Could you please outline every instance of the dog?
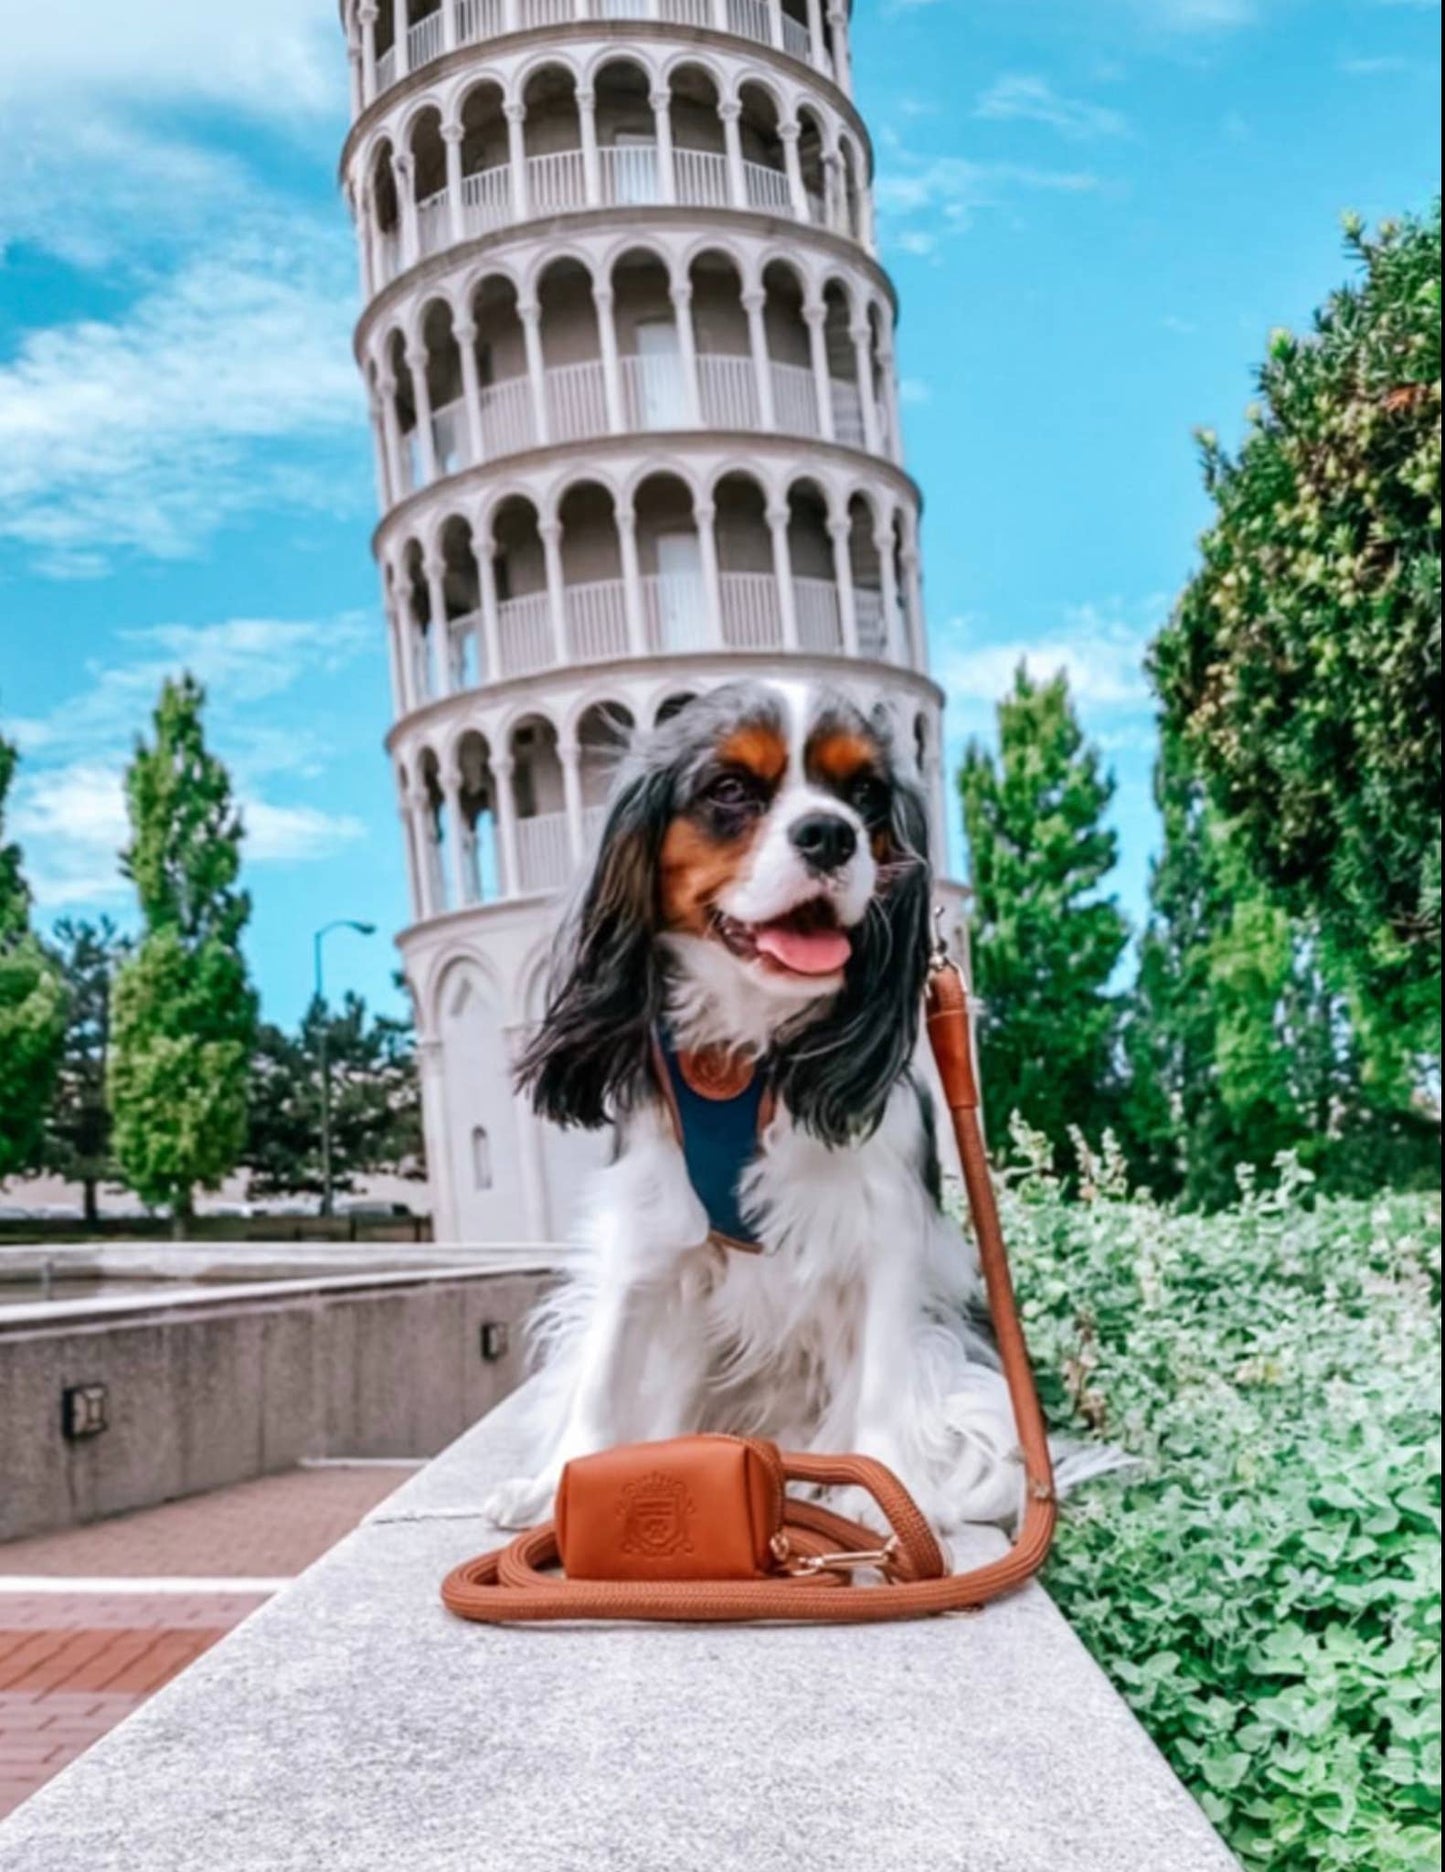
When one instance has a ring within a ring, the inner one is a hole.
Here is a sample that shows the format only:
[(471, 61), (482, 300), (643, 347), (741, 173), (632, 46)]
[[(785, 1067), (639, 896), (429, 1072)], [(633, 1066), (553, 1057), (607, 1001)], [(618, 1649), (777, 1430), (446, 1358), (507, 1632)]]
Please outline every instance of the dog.
[(976, 1260), (946, 1212), (933, 1100), (915, 1063), (932, 937), (927, 808), (913, 758), (885, 707), (868, 714), (842, 694), (797, 683), (731, 683), (693, 701), (626, 756), (594, 868), (562, 930), (544, 1018), (520, 1061), (518, 1077), (541, 1115), (562, 1127), (615, 1128), (615, 1157), (586, 1194), (579, 1261), (536, 1321), (540, 1371), (527, 1400), (537, 1473), (501, 1487), (487, 1509), (500, 1527), (527, 1526), (547, 1513), (566, 1462), (609, 1446), (708, 1430), (770, 1437), (787, 1448), (866, 1452), (896, 1471), (940, 1532), (1015, 1516), (1023, 1479), (1006, 1388), (980, 1317)]

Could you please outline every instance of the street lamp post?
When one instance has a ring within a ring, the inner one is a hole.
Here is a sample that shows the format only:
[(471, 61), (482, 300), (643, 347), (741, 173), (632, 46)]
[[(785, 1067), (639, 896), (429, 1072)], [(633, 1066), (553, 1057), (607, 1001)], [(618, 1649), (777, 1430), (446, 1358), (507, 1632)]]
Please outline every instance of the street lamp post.
[(324, 981), (324, 943), (327, 936), (340, 929), (348, 929), (364, 937), (376, 934), (375, 925), (341, 918), (316, 931), (314, 939), (315, 998), (319, 1013), (319, 1058), (321, 1089), (322, 1198), (321, 1215), (327, 1219), (333, 1214), (332, 1120), (328, 1032), (328, 1014)]

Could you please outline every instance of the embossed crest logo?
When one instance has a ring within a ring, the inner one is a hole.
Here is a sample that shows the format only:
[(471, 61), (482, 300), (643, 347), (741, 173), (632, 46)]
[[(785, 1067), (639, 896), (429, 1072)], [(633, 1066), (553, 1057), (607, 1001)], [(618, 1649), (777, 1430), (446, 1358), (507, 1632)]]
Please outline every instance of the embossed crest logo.
[(684, 1483), (678, 1478), (656, 1471), (625, 1486), (617, 1511), (623, 1523), (621, 1550), (628, 1555), (661, 1559), (694, 1552), (689, 1527), (696, 1510)]

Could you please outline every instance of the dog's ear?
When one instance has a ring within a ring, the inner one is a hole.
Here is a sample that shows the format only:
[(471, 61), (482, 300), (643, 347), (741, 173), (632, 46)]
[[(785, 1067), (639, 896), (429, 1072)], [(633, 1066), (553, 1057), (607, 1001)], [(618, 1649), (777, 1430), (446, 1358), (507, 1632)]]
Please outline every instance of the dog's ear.
[(624, 782), (610, 810), (595, 868), (560, 938), (544, 1019), (516, 1068), (518, 1087), (531, 1092), (536, 1112), (560, 1126), (600, 1129), (631, 1107), (650, 1083), (652, 1034), (661, 1012), (662, 989), (655, 947), (658, 924), (658, 862), (671, 811), (671, 774), (645, 771)]
[(893, 806), (880, 864), (879, 892), (856, 936), (842, 992), (826, 1019), (800, 1027), (779, 1044), (773, 1073), (777, 1090), (796, 1122), (829, 1145), (840, 1147), (872, 1135), (882, 1122), (891, 1093), (914, 1057), (930, 958), (931, 884), (927, 807), (922, 792), (910, 778), (896, 781)]

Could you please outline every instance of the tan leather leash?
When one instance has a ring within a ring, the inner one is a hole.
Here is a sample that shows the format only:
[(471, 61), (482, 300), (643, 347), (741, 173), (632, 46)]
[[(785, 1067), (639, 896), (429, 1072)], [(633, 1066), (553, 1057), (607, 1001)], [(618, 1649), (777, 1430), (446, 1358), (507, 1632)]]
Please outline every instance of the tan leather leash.
[[(1057, 1523), (1057, 1499), (1046, 1428), (1021, 1323), (981, 1131), (968, 995), (960, 969), (940, 952), (929, 977), (926, 1022), (943, 1090), (953, 1120), (1001, 1362), (1018, 1428), (1026, 1500), (1017, 1539), (1003, 1559), (964, 1574), (953, 1575), (927, 1521), (897, 1477), (872, 1458), (788, 1453), (781, 1458), (787, 1480), (811, 1486), (865, 1488), (893, 1527), (893, 1538), (882, 1548), (874, 1531), (816, 1504), (787, 1499), (785, 1521), (775, 1551), (779, 1571), (757, 1579), (730, 1581), (572, 1580), (555, 1573), (561, 1551), (555, 1522), (523, 1534), (510, 1547), (457, 1566), (445, 1581), (441, 1597), (453, 1614), (477, 1622), (620, 1621), (695, 1623), (764, 1622), (872, 1623), (978, 1609), (1021, 1586), (1038, 1573), (1050, 1551)], [(860, 1568), (875, 1568), (888, 1582), (876, 1588), (840, 1591)]]

